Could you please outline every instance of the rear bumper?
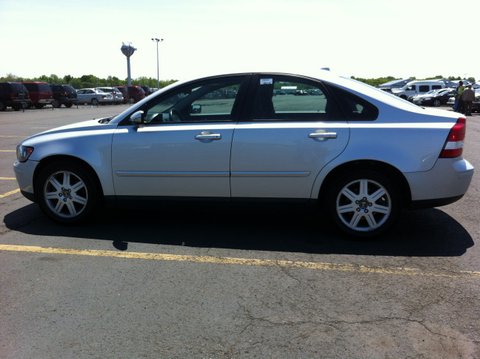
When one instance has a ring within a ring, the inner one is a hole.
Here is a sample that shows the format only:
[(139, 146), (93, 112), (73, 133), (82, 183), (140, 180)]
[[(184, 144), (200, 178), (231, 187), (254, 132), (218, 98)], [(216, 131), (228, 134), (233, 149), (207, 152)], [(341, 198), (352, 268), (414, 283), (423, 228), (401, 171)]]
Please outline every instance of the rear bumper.
[(452, 203), (461, 198), (467, 191), (474, 173), (474, 168), (466, 159), (439, 159), (430, 171), (424, 172), (406, 173), (405, 176), (410, 186), (412, 204), (416, 207), (428, 207), (444, 205)]

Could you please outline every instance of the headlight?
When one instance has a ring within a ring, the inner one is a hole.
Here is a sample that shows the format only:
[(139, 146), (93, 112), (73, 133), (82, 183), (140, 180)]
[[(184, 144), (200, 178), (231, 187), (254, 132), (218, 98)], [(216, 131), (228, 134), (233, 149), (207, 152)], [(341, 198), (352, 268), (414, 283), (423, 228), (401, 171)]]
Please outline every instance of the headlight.
[(32, 153), (33, 153), (34, 149), (33, 147), (28, 146), (24, 146), (20, 144), (20, 145), (17, 146), (16, 151), (17, 158), (19, 162), (26, 162), (29, 158)]

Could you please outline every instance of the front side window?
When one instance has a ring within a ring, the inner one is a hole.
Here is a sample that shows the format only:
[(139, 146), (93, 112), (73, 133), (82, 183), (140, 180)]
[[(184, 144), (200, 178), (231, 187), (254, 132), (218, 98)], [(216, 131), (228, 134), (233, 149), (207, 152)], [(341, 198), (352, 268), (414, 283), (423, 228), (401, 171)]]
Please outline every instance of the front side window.
[(150, 101), (144, 108), (143, 121), (147, 123), (180, 122), (202, 122), (233, 121), (233, 116), (234, 108), (244, 77), (225, 78), (211, 79), (184, 86), (179, 89), (175, 89)]
[(330, 113), (330, 103), (323, 89), (320, 84), (306, 79), (284, 76), (267, 76), (259, 76), (253, 107), (253, 115), (255, 120), (322, 120)]

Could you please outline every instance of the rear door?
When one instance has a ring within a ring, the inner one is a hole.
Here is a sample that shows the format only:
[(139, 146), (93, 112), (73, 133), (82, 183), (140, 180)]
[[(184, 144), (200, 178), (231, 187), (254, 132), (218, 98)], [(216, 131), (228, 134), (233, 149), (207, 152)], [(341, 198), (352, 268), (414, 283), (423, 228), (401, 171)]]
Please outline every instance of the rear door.
[(253, 115), (251, 119), (239, 122), (235, 131), (231, 159), (231, 185), (232, 197), (289, 198), (310, 198), (312, 189), (316, 176), (325, 165), (341, 153), (347, 144), (349, 137), (349, 129), (347, 121), (339, 120), (338, 106), (326, 89), (320, 82), (300, 77), (279, 75), (262, 75), (255, 79), (255, 87), (252, 108)]

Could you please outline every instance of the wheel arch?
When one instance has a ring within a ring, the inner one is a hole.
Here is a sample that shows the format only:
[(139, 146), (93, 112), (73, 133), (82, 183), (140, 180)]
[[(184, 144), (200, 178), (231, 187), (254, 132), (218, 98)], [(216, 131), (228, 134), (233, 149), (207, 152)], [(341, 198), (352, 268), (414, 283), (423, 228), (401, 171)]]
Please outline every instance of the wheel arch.
[(318, 195), (319, 200), (326, 197), (328, 190), (332, 183), (334, 183), (335, 179), (347, 172), (362, 169), (376, 170), (385, 174), (390, 178), (392, 182), (397, 184), (400, 196), (402, 200), (402, 206), (405, 206), (411, 202), (411, 194), (410, 187), (407, 180), (401, 171), (389, 164), (384, 162), (371, 160), (356, 160), (350, 162), (344, 163), (331, 170), (326, 176), (322, 182)]
[[(64, 155), (55, 155), (44, 158), (39, 163), (36, 167), (34, 172), (33, 179), (34, 189), (36, 186), (38, 176), (44, 168), (53, 163), (60, 161), (68, 161), (71, 163), (75, 163), (78, 165), (80, 165), (86, 169), (95, 181), (95, 186), (96, 184), (98, 190), (102, 198), (104, 195), (104, 193), (102, 185), (98, 175), (92, 166), (87, 162), (79, 158), (74, 156)], [(35, 197), (36, 199), (38, 194), (35, 190)]]

